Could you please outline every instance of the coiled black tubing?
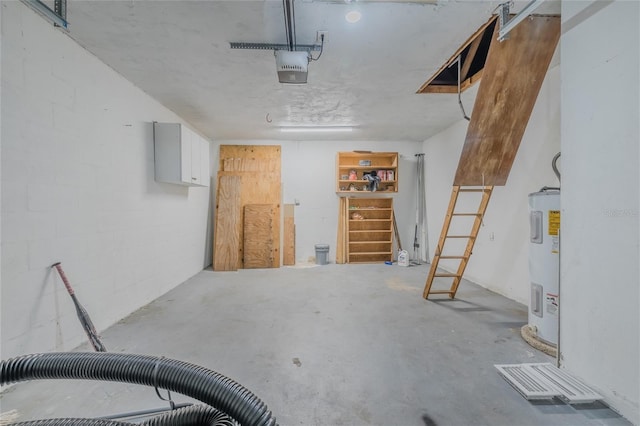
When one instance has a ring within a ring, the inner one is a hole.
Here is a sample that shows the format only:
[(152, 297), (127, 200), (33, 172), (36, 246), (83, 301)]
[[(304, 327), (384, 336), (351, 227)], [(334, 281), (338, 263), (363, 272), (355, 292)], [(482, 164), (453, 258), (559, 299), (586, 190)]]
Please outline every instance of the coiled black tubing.
[[(197, 426), (201, 425), (212, 426), (236, 426), (236, 423), (230, 417), (218, 410), (212, 407), (203, 405), (196, 405), (188, 407), (177, 409), (138, 424), (138, 426), (161, 426), (165, 425), (176, 426)], [(11, 424), (14, 426), (131, 426), (132, 423), (120, 421), (100, 419), (72, 418), (63, 418), (61, 419), (53, 419), (37, 420), (14, 423)]]
[(50, 419), (26, 421), (25, 422), (9, 423), (13, 426), (131, 426), (131, 423), (110, 420), (77, 418), (64, 418), (60, 419)]
[[(218, 373), (200, 366), (176, 360), (153, 356), (103, 352), (62, 352), (25, 355), (0, 362), (0, 384), (42, 379), (82, 379), (119, 382), (151, 386), (180, 393), (198, 400), (225, 413), (242, 425), (253, 426), (277, 426), (276, 419), (260, 399), (237, 382)], [(98, 425), (116, 425), (117, 423), (94, 423)]]

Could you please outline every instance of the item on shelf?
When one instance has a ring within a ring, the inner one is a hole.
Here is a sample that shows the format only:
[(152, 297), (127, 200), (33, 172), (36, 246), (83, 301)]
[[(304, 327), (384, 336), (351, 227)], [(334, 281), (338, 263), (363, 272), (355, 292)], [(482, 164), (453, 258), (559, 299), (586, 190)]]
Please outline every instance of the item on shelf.
[(351, 219), (356, 220), (363, 220), (364, 218), (365, 217), (361, 214), (357, 212), (353, 212), (351, 216)]
[(349, 191), (356, 191), (358, 190), (354, 184), (350, 184), (349, 187)]
[[(338, 152), (336, 156), (336, 171), (335, 175), (336, 183), (335, 185), (337, 193), (343, 193), (350, 192), (349, 183), (353, 183), (356, 185), (355, 190), (373, 192), (373, 190), (379, 191), (398, 192), (398, 187), (397, 183), (399, 169), (398, 168), (398, 152), (368, 152)], [(362, 183), (369, 184), (368, 187), (363, 188)], [(376, 175), (375, 183), (370, 177)], [(388, 187), (387, 183), (392, 184), (391, 188)], [(341, 189), (346, 186), (346, 190)], [(364, 175), (369, 174), (369, 177)]]
[(377, 173), (374, 169), (374, 171), (364, 173), (363, 178), (363, 179), (368, 181), (369, 183), (367, 187), (366, 187), (369, 191), (374, 192), (378, 189), (379, 181), (380, 183), (380, 179), (377, 175)]

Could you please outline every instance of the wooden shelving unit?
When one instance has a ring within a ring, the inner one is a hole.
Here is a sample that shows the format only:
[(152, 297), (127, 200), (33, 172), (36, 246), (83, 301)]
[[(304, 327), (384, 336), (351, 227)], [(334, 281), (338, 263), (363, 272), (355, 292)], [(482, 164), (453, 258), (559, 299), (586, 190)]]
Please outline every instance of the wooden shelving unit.
[(372, 192), (368, 189), (369, 181), (364, 178), (364, 174), (375, 171), (380, 179), (377, 192), (387, 193), (398, 192), (398, 152), (338, 152), (336, 162), (336, 192), (339, 194), (351, 194), (356, 193), (371, 194)]
[(362, 198), (347, 198), (348, 219), (346, 253), (347, 263), (371, 263), (389, 261), (393, 261), (393, 198)]

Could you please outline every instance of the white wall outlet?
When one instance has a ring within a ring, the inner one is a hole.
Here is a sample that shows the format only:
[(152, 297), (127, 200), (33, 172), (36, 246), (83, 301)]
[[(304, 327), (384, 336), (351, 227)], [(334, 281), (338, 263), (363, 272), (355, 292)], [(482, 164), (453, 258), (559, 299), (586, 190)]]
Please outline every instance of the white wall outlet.
[(324, 30), (318, 30), (317, 33), (316, 40), (316, 44), (320, 44), (323, 42), (322, 38), (324, 35), (324, 43), (326, 44), (328, 40), (328, 31)]

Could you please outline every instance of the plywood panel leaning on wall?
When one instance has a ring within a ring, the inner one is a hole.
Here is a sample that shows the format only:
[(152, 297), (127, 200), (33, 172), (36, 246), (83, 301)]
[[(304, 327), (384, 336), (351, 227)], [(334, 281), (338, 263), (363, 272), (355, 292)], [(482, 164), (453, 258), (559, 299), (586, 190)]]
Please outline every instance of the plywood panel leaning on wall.
[(216, 217), (214, 250), (213, 269), (216, 271), (235, 271), (238, 267), (238, 259), (240, 243), (241, 224), (240, 220), (241, 204), (240, 200), (241, 176), (223, 175), (218, 178), (216, 205)]
[(264, 204), (249, 204), (244, 207), (244, 268), (268, 268), (272, 267), (274, 257), (279, 252), (274, 248), (273, 231), (274, 223), (280, 219), (276, 216), (276, 205)]
[(283, 252), (283, 265), (295, 265), (295, 229), (294, 212), (295, 208), (294, 204), (285, 204), (284, 207)]
[(347, 243), (346, 234), (348, 227), (347, 220), (348, 214), (347, 197), (340, 197), (339, 202), (338, 228), (336, 256), (336, 264), (342, 264), (346, 263), (346, 255), (347, 251), (346, 246)]
[[(244, 207), (253, 204), (268, 204), (274, 206), (274, 214), (277, 219), (272, 223), (272, 235), (274, 254), (270, 267), (276, 268), (280, 266), (280, 248), (281, 240), (280, 236), (281, 222), (281, 146), (265, 145), (221, 145), (220, 150), (220, 159), (218, 177), (227, 176), (235, 176), (240, 179), (240, 205), (237, 220), (240, 225), (238, 240), (242, 243), (238, 244), (237, 269), (244, 269), (244, 250), (243, 245), (244, 241)], [(214, 234), (214, 246), (217, 247), (219, 238), (224, 238), (224, 233), (220, 234)], [(217, 256), (214, 250), (214, 266)]]
[(496, 40), (500, 26), (496, 26), (486, 62), (483, 75), (475, 102), (457, 171), (453, 184), (459, 186), (485, 185), (490, 186), (501, 186), (505, 185), (525, 130), (559, 38), (560, 30), (560, 18), (556, 16), (529, 16), (511, 31), (507, 40), (500, 42)]

